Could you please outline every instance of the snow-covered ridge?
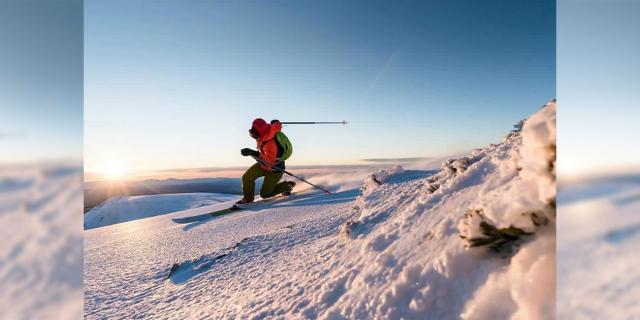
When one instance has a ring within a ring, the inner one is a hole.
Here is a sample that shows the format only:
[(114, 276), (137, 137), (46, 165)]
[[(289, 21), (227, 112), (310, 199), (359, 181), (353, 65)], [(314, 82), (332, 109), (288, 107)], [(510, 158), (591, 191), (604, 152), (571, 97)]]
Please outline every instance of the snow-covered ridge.
[[(391, 274), (374, 286), (376, 293), (370, 292), (371, 282), (345, 296), (343, 305), (332, 307), (341, 314), (350, 309), (357, 316), (406, 316), (420, 318), (519, 318), (530, 319), (553, 318), (555, 311), (555, 100), (551, 102), (507, 134), (502, 143), (474, 151), (465, 157), (445, 161), (437, 174), (401, 185), (385, 183), (404, 171), (399, 167), (375, 172), (365, 179), (361, 194), (354, 207), (355, 217), (343, 225), (341, 231), (361, 253), (358, 279), (374, 278), (378, 275)], [(360, 304), (369, 300), (359, 292), (366, 292), (373, 297), (383, 297), (375, 303), (379, 311)], [(484, 247), (491, 248), (499, 254), (490, 254)], [(379, 261), (381, 265), (370, 265), (366, 261)]]

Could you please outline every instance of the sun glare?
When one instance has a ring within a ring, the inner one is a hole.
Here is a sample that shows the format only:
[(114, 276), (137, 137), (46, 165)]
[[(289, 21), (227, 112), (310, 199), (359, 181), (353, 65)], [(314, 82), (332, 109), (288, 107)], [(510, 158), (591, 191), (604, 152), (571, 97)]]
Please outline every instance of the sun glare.
[(114, 161), (113, 161), (106, 162), (101, 171), (104, 178), (111, 180), (117, 180), (121, 179), (125, 176), (126, 172), (126, 166), (121, 162)]

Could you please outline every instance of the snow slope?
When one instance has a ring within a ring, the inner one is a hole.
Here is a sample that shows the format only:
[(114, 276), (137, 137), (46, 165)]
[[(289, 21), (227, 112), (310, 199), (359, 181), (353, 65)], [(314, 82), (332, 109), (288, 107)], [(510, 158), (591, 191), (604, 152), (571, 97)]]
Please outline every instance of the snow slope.
[(637, 174), (627, 176), (605, 177), (588, 181), (580, 181), (563, 187), (559, 193), (559, 199), (561, 216), (558, 233), (558, 271), (561, 276), (558, 279), (558, 319), (640, 319), (640, 306), (637, 301), (640, 294), (640, 257), (637, 247), (640, 237), (640, 178)]
[(0, 319), (82, 319), (82, 228), (80, 216), (82, 209), (83, 201), (82, 165), (38, 164), (40, 165), (8, 166), (0, 166)]
[[(174, 224), (170, 218), (194, 215), (228, 206), (228, 202), (85, 231), (85, 317), (90, 318), (311, 318), (334, 319), (396, 318), (415, 319), (504, 319), (550, 319), (555, 314), (555, 102), (551, 102), (525, 122), (523, 126), (509, 133), (502, 143), (477, 150), (465, 157), (445, 161), (439, 170), (406, 170), (394, 167), (372, 173), (356, 184), (351, 177), (314, 177), (314, 181), (330, 185), (336, 193), (328, 196), (312, 191), (301, 192), (285, 199), (187, 225)], [(174, 273), (168, 276), (174, 262), (179, 263)]]
[(112, 198), (92, 209), (84, 215), (84, 229), (90, 229), (140, 219), (162, 214), (184, 210), (231, 200), (240, 198), (236, 195), (212, 193), (183, 193), (181, 194), (151, 195), (139, 196), (120, 196)]

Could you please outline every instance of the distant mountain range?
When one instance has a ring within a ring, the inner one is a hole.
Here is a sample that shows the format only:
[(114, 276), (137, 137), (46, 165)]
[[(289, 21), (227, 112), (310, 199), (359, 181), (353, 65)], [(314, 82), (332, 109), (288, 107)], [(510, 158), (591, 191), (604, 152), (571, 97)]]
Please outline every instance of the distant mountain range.
[(185, 193), (195, 193), (199, 192), (231, 194), (241, 194), (241, 178), (208, 178), (186, 179), (172, 179), (160, 180), (128, 181), (103, 181), (89, 182), (85, 183), (84, 211), (86, 212), (97, 205), (114, 196), (128, 196)]

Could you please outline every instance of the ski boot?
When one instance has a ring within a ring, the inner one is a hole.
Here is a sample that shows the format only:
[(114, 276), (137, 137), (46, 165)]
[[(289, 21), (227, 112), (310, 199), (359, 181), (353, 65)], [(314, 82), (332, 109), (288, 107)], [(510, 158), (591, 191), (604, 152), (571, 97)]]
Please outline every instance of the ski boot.
[(236, 205), (239, 204), (245, 204), (252, 203), (253, 201), (252, 199), (251, 201), (244, 199), (246, 198), (242, 198), (242, 199), (235, 203)]
[(286, 182), (290, 187), (290, 189), (289, 190), (282, 193), (283, 196), (287, 196), (291, 195), (292, 191), (296, 184), (294, 181), (286, 181)]

